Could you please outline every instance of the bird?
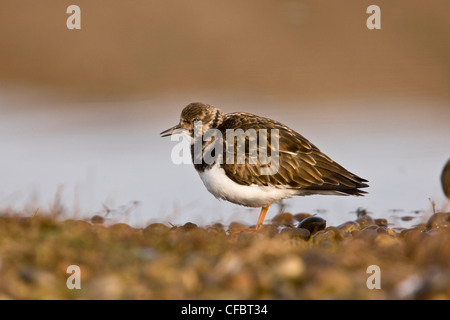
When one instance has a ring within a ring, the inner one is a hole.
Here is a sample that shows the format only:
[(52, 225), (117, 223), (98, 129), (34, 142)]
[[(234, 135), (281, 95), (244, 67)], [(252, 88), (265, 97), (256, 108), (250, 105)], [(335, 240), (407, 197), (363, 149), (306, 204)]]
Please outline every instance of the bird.
[[(189, 104), (182, 110), (179, 123), (160, 133), (161, 138), (177, 134), (185, 135), (191, 141), (191, 157), (195, 168), (208, 191), (216, 197), (242, 206), (262, 208), (255, 226), (238, 230), (254, 233), (261, 229), (267, 212), (271, 204), (276, 203), (286, 198), (318, 194), (329, 195), (362, 196), (368, 193), (361, 189), (369, 187), (366, 180), (350, 172), (322, 152), (313, 144), (300, 134), (287, 126), (275, 120), (244, 112), (226, 113), (212, 105), (199, 102), (194, 102)], [(264, 150), (268, 150), (267, 155), (278, 155), (276, 170), (263, 172), (273, 165), (255, 156), (252, 143), (255, 139), (260, 143), (256, 145), (256, 155), (262, 155)], [(244, 149), (237, 149), (242, 142), (235, 136), (232, 140), (225, 137), (230, 133), (240, 129), (245, 132), (255, 132), (260, 135), (255, 138), (251, 135), (245, 136)], [(213, 160), (197, 159), (196, 146), (205, 154), (209, 152), (216, 156)], [(212, 148), (221, 145), (222, 149), (231, 152), (231, 157), (217, 156)], [(238, 161), (238, 150), (242, 152), (245, 161)], [(211, 130), (216, 132), (214, 139), (206, 137)], [(261, 136), (261, 131), (267, 134)], [(261, 149), (261, 145), (267, 148)]]
[(448, 199), (450, 199), (450, 159), (449, 159), (443, 169), (441, 176), (441, 182), (444, 194), (445, 194)]

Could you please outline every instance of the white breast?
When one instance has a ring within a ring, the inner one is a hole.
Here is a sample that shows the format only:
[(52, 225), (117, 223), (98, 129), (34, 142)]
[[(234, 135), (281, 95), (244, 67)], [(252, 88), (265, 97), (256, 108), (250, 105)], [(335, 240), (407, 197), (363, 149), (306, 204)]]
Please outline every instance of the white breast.
[(221, 168), (216, 164), (212, 168), (199, 173), (201, 179), (209, 192), (213, 194), (217, 198), (226, 200), (238, 204), (251, 207), (261, 207), (265, 206), (269, 203), (275, 203), (285, 198), (298, 194), (297, 190), (267, 186), (252, 185), (248, 186), (239, 184), (227, 177), (223, 168)]

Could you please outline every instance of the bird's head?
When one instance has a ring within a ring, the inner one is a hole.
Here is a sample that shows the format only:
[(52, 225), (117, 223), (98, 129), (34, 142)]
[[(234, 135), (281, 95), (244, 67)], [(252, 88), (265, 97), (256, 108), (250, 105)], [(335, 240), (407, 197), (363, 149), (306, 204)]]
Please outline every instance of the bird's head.
[(206, 104), (198, 102), (194, 102), (185, 107), (182, 112), (180, 117), (180, 121), (178, 124), (171, 128), (162, 132), (159, 134), (163, 137), (169, 136), (175, 134), (183, 134), (191, 138), (194, 138), (194, 131), (195, 127), (203, 135), (208, 130), (212, 128), (216, 128), (222, 122), (224, 113), (219, 109), (213, 106)]

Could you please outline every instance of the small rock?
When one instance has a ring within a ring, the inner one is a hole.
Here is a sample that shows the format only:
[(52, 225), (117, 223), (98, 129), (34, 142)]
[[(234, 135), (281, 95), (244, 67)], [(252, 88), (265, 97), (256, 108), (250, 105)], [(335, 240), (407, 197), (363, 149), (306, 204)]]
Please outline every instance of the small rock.
[(307, 241), (310, 237), (311, 234), (310, 234), (309, 230), (308, 230), (304, 228), (283, 228), (280, 232), (280, 234), (284, 234), (287, 235), (292, 238), (298, 238)]
[(379, 226), (386, 227), (388, 226), (388, 222), (387, 219), (380, 218), (378, 219), (374, 219), (375, 224)]
[(144, 247), (140, 248), (137, 248), (136, 251), (136, 256), (141, 259), (149, 261), (157, 260), (156, 259), (158, 256), (158, 252), (153, 248)]
[(275, 225), (268, 225), (264, 224), (266, 225), (262, 225), (261, 229), (257, 232), (260, 234), (263, 234), (269, 237), (273, 237), (274, 235), (278, 234), (278, 227)]
[(406, 229), (408, 228), (403, 228), (400, 232), (400, 234), (401, 236), (405, 236), (409, 233), (421, 233), (426, 231), (426, 227), (423, 225), (419, 225), (417, 226), (412, 228)]
[(401, 243), (400, 239), (394, 236), (392, 236), (388, 234), (379, 234), (376, 238), (375, 240), (376, 244), (382, 246), (386, 246), (397, 245), (397, 246)]
[(360, 226), (358, 222), (353, 221), (350, 221), (343, 223), (340, 225), (336, 227), (336, 228), (345, 232), (349, 232), (349, 233), (355, 230), (359, 230), (360, 228)]
[(91, 222), (94, 224), (103, 224), (105, 219), (101, 216), (97, 215), (95, 215), (91, 218)]
[(406, 243), (415, 247), (418, 244), (423, 243), (423, 240), (429, 236), (425, 231), (425, 229), (421, 227), (415, 227), (417, 228), (407, 229), (401, 232), (404, 238)]
[(144, 234), (153, 235), (159, 236), (164, 235), (170, 230), (169, 227), (161, 223), (153, 223), (149, 225), (143, 230)]
[(210, 227), (218, 229), (222, 229), (223, 231), (224, 227), (223, 224), (219, 222), (215, 222), (217, 223), (212, 224)]
[(234, 221), (232, 222), (231, 222), (228, 228), (228, 231), (231, 231), (235, 229), (247, 229), (248, 227), (248, 225), (238, 222)]
[(368, 226), (376, 224), (375, 223), (373, 219), (370, 216), (367, 215), (360, 217), (355, 221), (358, 222), (362, 230)]
[(445, 213), (441, 212), (442, 213), (436, 213), (431, 216), (428, 221), (426, 226), (428, 230), (429, 229), (444, 228), (450, 227), (450, 212)]
[(295, 220), (298, 220), (296, 221), (300, 222), (305, 219), (314, 215), (307, 213), (298, 213), (293, 216)]
[(297, 256), (293, 255), (288, 257), (287, 257), (282, 260), (277, 264), (275, 268), (275, 272), (279, 277), (287, 279), (298, 279), (304, 273), (305, 269), (304, 263), (303, 263), (302, 259)]
[(271, 220), (273, 224), (278, 226), (289, 225), (294, 225), (295, 221), (294, 216), (290, 213), (281, 213), (271, 219), (273, 220)]
[(344, 240), (346, 238), (351, 237), (351, 235), (349, 233), (339, 229), (336, 227), (331, 226), (329, 227), (328, 227), (324, 230), (325, 232), (330, 231), (334, 233), (334, 236), (335, 240), (340, 241)]
[(322, 231), (324, 230), (316, 232), (313, 236), (311, 240), (315, 243), (320, 244), (327, 244), (333, 242), (333, 241), (335, 238), (335, 232), (331, 230), (327, 231)]
[(386, 229), (389, 235), (394, 236), (394, 237), (398, 236), (398, 233), (396, 232), (390, 228), (386, 227)]
[(124, 223), (118, 223), (116, 224), (112, 225), (108, 228), (112, 231), (117, 232), (131, 232), (136, 230), (129, 225)]
[(306, 218), (299, 223), (298, 228), (304, 228), (308, 230), (311, 234), (315, 234), (314, 233), (325, 229), (326, 225), (326, 220), (316, 216), (312, 216), (307, 218)]
[(92, 227), (91, 223), (88, 222), (83, 220), (66, 220), (65, 222), (64, 220), (64, 225), (68, 227), (79, 228), (90, 228)]
[(374, 230), (376, 230), (378, 234), (388, 234), (387, 228), (385, 227), (379, 227), (379, 226)]
[(361, 207), (359, 207), (356, 211), (357, 218), (362, 218), (368, 216), (368, 213), (366, 209)]
[(192, 222), (189, 222), (185, 223), (182, 227), (184, 231), (190, 231), (197, 228), (198, 227), (197, 224), (191, 223)]

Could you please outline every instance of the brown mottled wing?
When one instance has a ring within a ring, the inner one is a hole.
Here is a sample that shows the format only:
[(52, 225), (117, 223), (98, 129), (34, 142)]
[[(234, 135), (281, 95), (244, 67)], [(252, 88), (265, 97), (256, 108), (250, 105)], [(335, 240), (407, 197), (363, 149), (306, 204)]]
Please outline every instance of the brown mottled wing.
[[(265, 164), (261, 162), (261, 157), (259, 153), (255, 164), (249, 161), (252, 149), (249, 136), (245, 136), (246, 143), (245, 150), (245, 160), (238, 163), (237, 155), (234, 155), (234, 163), (224, 162), (223, 167), (228, 177), (237, 183), (244, 185), (250, 185), (254, 184), (264, 186), (270, 185), (285, 188), (299, 189), (303, 192), (318, 193), (329, 193), (359, 195), (367, 193), (358, 189), (367, 187), (366, 180), (351, 173), (322, 153), (319, 149), (298, 133), (278, 122), (251, 114), (237, 113), (228, 114), (219, 128), (224, 134), (224, 150), (237, 150), (238, 138), (234, 139), (233, 145), (226, 144), (225, 134), (227, 129), (241, 129), (245, 132), (249, 132), (249, 129), (254, 129), (259, 135), (260, 129), (267, 129), (267, 142), (268, 156), (271, 156), (270, 150), (272, 146), (271, 141), (273, 129), (278, 129), (278, 137), (279, 163), (277, 172), (269, 175), (262, 175), (261, 168), (269, 168), (271, 163)], [(258, 141), (259, 146), (262, 141)]]

